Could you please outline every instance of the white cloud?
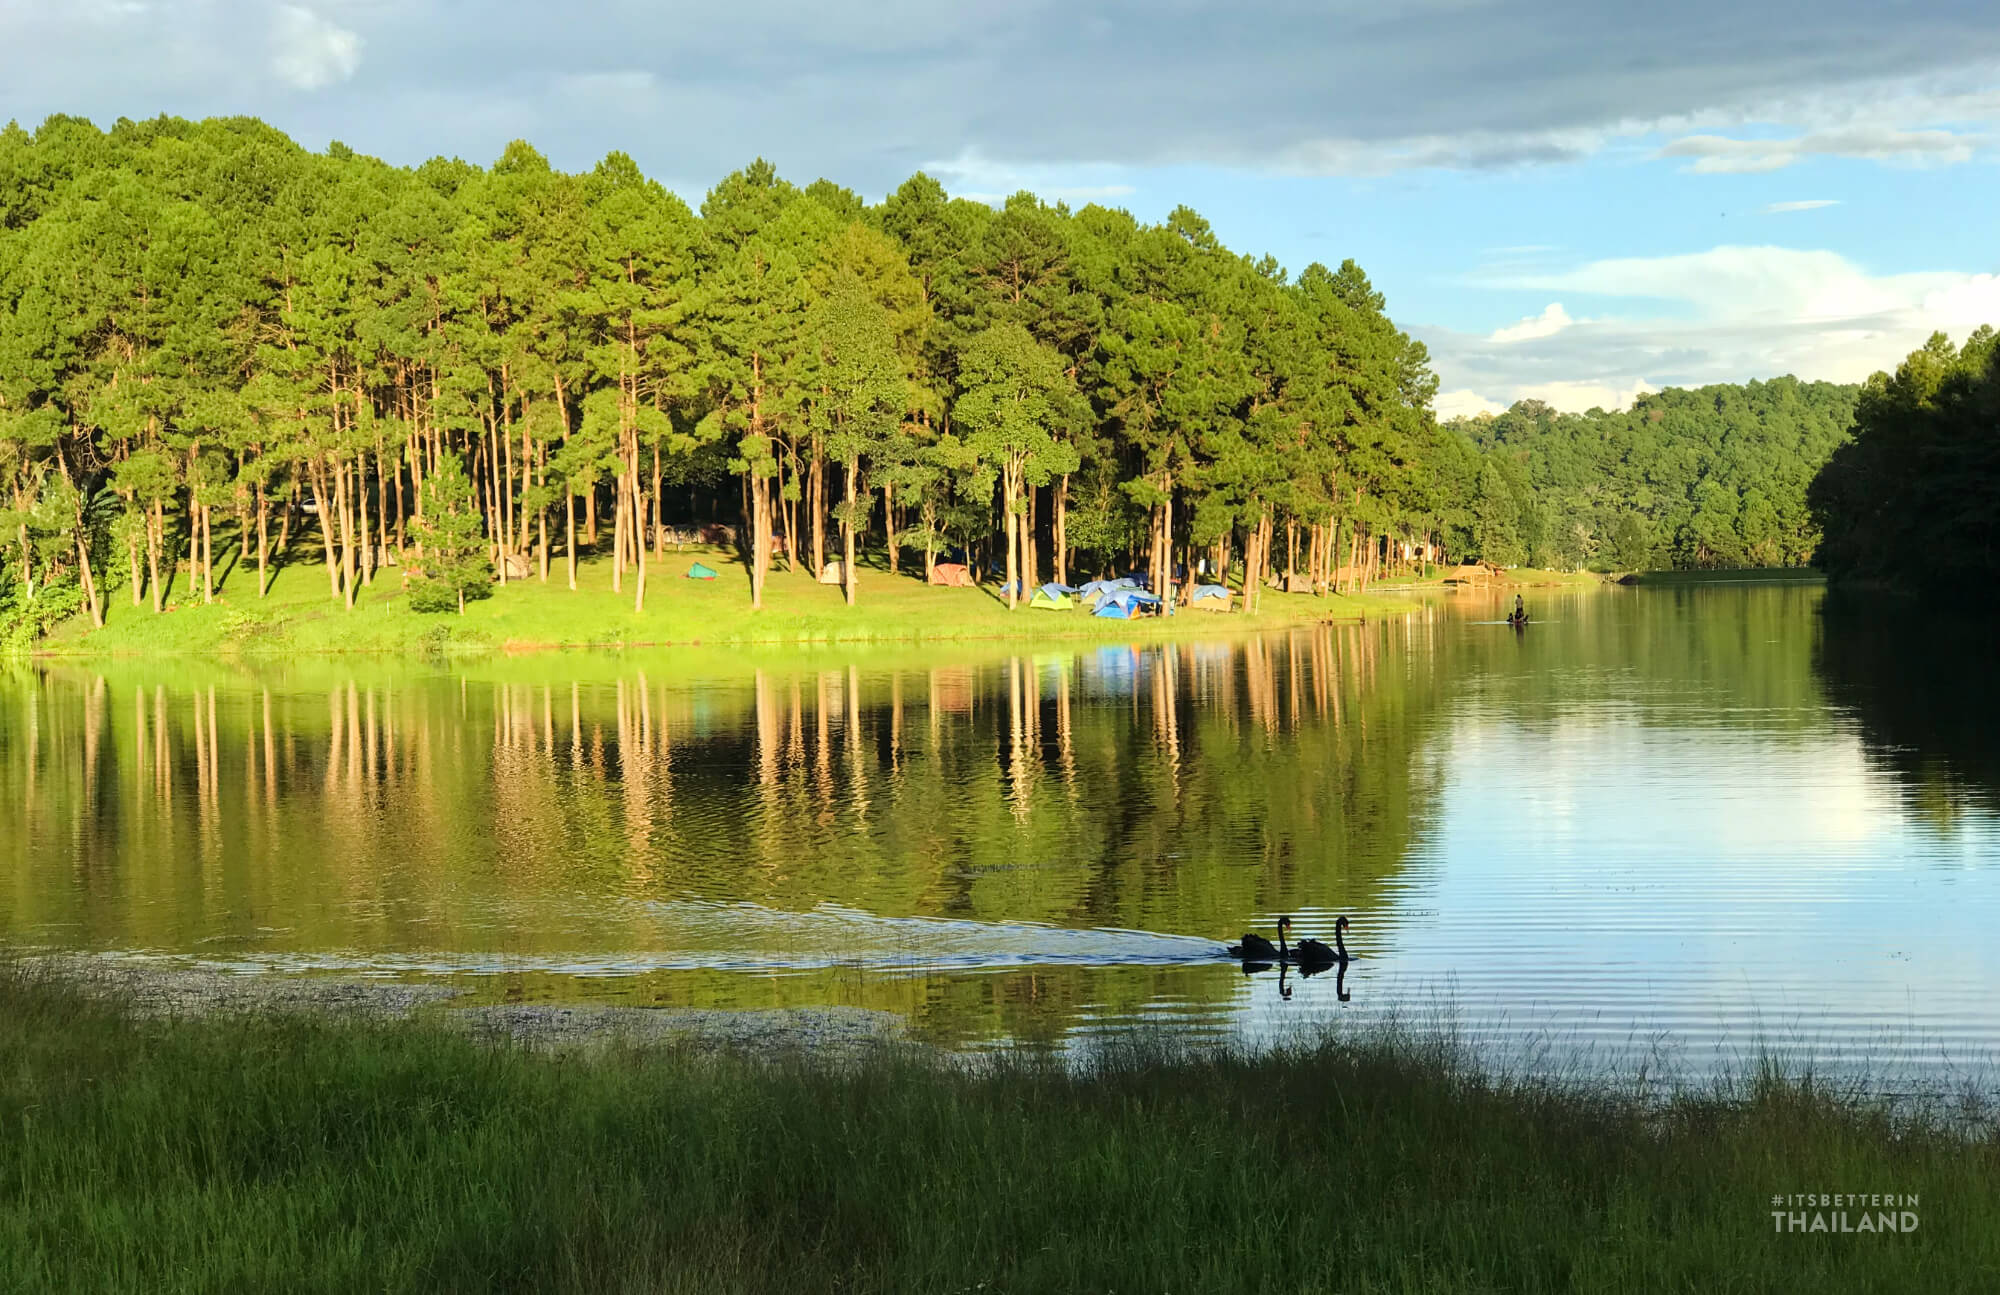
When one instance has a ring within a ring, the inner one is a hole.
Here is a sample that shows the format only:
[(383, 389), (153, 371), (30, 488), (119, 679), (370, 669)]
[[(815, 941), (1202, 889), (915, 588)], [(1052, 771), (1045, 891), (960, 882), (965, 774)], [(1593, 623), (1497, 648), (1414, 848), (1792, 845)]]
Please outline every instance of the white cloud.
[(1941, 272), (1876, 275), (1832, 252), (1778, 247), (1722, 246), (1698, 253), (1650, 258), (1612, 258), (1552, 273), (1488, 280), (1497, 286), (1599, 296), (1619, 307), (1535, 336), (1508, 336), (1524, 325), (1485, 335), (1419, 328), (1451, 397), (1438, 398), (1441, 417), (1534, 397), (1568, 410), (1623, 406), (1640, 390), (1793, 374), (1805, 380), (1859, 381), (1875, 370), (1892, 368), (1937, 329), (1959, 338), (1983, 323), (2000, 324), (2000, 274)]
[(1656, 385), (1641, 378), (1626, 378), (1613, 381), (1555, 381), (1530, 384), (1517, 388), (1514, 399), (1537, 399), (1557, 409), (1572, 410), (1586, 410), (1594, 407), (1609, 410), (1625, 409), (1639, 396), (1658, 389)]
[(1952, 272), (1872, 276), (1835, 252), (1768, 246), (1724, 246), (1702, 252), (1655, 257), (1603, 259), (1560, 273), (1514, 276), (1502, 281), (1506, 286), (1683, 303), (1713, 319), (1786, 318), (1809, 320), (1854, 319), (1896, 309), (1966, 277)]
[(1670, 142), (1658, 151), (1661, 157), (1693, 159), (1688, 171), (1711, 174), (1761, 173), (1781, 169), (1812, 156), (1831, 156), (1910, 165), (1950, 165), (1970, 161), (1983, 141), (1983, 137), (1944, 129), (1912, 130), (1877, 124), (1818, 131), (1791, 138), (1731, 138), (1713, 134), (1691, 135)]
[(1434, 398), (1433, 407), (1438, 418), (1475, 417), (1482, 414), (1496, 414), (1504, 411), (1508, 406), (1465, 389), (1442, 391)]
[(1780, 214), (1820, 209), (1842, 204), (1840, 200), (1819, 199), (1776, 202), (1767, 205), (1761, 210), (1766, 214)]
[(951, 160), (928, 162), (920, 168), (938, 180), (955, 197), (998, 206), (1013, 194), (1028, 189), (1045, 201), (1071, 203), (1114, 202), (1135, 192), (1134, 185), (1110, 178), (1120, 173), (1122, 168), (1103, 165), (1023, 165), (999, 162), (968, 149)]
[(1574, 322), (1568, 315), (1559, 301), (1551, 304), (1539, 315), (1525, 318), (1517, 324), (1497, 330), (1491, 335), (1489, 340), (1503, 344), (1533, 340), (1552, 336), (1566, 329)]
[(362, 37), (299, 5), (280, 5), (273, 20), (271, 68), (284, 83), (303, 91), (320, 90), (351, 79), (360, 65)]

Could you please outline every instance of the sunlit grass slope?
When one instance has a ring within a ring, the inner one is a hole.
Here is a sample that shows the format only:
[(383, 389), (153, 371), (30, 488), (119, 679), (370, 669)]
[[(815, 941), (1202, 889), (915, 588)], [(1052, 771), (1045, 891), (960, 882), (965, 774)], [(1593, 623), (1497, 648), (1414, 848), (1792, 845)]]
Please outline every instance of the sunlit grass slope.
[[(1320, 1043), (1277, 1056), (1122, 1054), (1076, 1071), (1023, 1061), (970, 1069), (898, 1054), (844, 1068), (613, 1049), (551, 1056), (477, 1044), (442, 1027), (245, 1018), (128, 1022), (106, 1005), (11, 975), (0, 988), (0, 1288), (41, 1291), (1189, 1291), (1974, 1292), (2000, 1288), (2000, 1144), (1989, 1123), (1969, 1140), (1936, 1124), (1904, 1123), (1799, 1083), (1755, 1082), (1735, 1102), (1703, 1097), (1658, 1106), (1559, 1085), (1484, 1079), (1444, 1048), (1385, 1040)], [(1915, 1234), (1776, 1235), (1771, 1197), (1798, 1192), (1909, 1192), (1920, 1200)]]
[[(418, 613), (409, 606), (397, 567), (382, 570), (348, 610), (330, 595), (325, 565), (300, 562), (280, 568), (265, 599), (257, 598), (254, 567), (217, 565), (224, 574), (217, 602), (205, 604), (185, 573), (175, 579), (167, 613), (133, 605), (124, 582), (109, 591), (107, 625), (95, 633), (79, 616), (42, 645), (52, 651), (98, 653), (214, 652), (444, 651), (537, 646), (1085, 638), (1123, 641), (1212, 634), (1409, 610), (1408, 601), (1389, 598), (1287, 595), (1268, 590), (1257, 615), (1184, 613), (1171, 618), (1123, 621), (1093, 618), (1084, 610), (1008, 609), (991, 586), (972, 589), (928, 587), (917, 577), (863, 565), (857, 607), (847, 607), (841, 590), (779, 567), (771, 574), (763, 610), (751, 609), (746, 571), (732, 552), (690, 549), (651, 563), (645, 611), (633, 610), (633, 572), (614, 593), (609, 562), (587, 561), (580, 566), (577, 591), (568, 589), (564, 565), (556, 561), (547, 584), (534, 577), (494, 586), (491, 597), (469, 603), (463, 615)], [(713, 581), (688, 580), (684, 574), (697, 559), (721, 574)]]

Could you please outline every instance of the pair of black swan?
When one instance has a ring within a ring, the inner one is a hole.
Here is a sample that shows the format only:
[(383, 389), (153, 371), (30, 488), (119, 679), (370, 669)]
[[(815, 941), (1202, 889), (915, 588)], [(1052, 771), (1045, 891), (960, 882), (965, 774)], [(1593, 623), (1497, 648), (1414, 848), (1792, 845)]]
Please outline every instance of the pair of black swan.
[(1271, 962), (1317, 968), (1347, 963), (1350, 959), (1343, 937), (1349, 919), (1343, 915), (1335, 923), (1335, 944), (1333, 948), (1315, 939), (1304, 939), (1295, 946), (1289, 944), (1287, 938), (1292, 922), (1290, 915), (1279, 918), (1277, 946), (1256, 933), (1245, 933), (1240, 943), (1226, 949), (1229, 957), (1248, 962)]

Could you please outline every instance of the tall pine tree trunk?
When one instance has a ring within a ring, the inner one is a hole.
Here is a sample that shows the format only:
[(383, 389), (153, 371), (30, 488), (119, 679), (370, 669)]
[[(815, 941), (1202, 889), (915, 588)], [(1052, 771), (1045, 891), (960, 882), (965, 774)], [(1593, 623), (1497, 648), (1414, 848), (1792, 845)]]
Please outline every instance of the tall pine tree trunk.
[(1036, 487), (1023, 482), (1023, 512), (1021, 534), (1021, 553), (1022, 581), (1020, 592), (1024, 600), (1030, 596), (1030, 591), (1039, 586), (1038, 573), (1037, 532), (1035, 503), (1036, 499)]
[(754, 467), (746, 462), (745, 468), (751, 499), (752, 527), (751, 584), (753, 609), (761, 609), (765, 582), (769, 567), (771, 546), (770, 504), (765, 481), (755, 475)]
[(891, 575), (898, 574), (898, 551), (893, 496), (893, 484), (885, 483), (883, 487), (884, 495), (884, 516), (888, 570)]
[(648, 570), (647, 546), (642, 532), (646, 521), (646, 505), (642, 494), (636, 441), (632, 447), (629, 463), (630, 489), (632, 504), (632, 521), (635, 543), (633, 547), (636, 563), (636, 590), (634, 604), (635, 613), (643, 612)]
[(629, 511), (624, 498), (625, 476), (621, 470), (616, 480), (614, 490), (613, 533), (614, 560), (613, 565), (613, 593), (621, 593), (623, 589), (623, 572), (625, 561), (625, 530)]
[(202, 535), (201, 560), (203, 575), (203, 600), (205, 604), (213, 602), (213, 557), (212, 534), (212, 508), (204, 503), (199, 509)]
[(815, 436), (811, 441), (808, 488), (808, 501), (812, 538), (812, 575), (816, 580), (824, 570), (824, 523), (825, 507), (823, 459), (819, 438)]
[(367, 454), (363, 451), (357, 454), (354, 472), (355, 509), (358, 537), (358, 555), (359, 577), (362, 584), (372, 586), (375, 557), (373, 539), (370, 533), (367, 476)]
[(1069, 474), (1065, 473), (1060, 478), (1054, 493), (1053, 506), (1053, 550), (1052, 554), (1055, 583), (1067, 585), (1069, 581), (1069, 559), (1066, 528), (1066, 512)]
[(356, 593), (355, 549), (351, 504), (347, 483), (347, 472), (345, 463), (335, 461), (335, 482), (336, 504), (339, 516), (341, 555), (341, 587), (345, 608), (350, 609), (354, 606)]
[(342, 596), (339, 562), (332, 528), (334, 524), (334, 502), (325, 482), (327, 467), (316, 460), (309, 475), (314, 492), (315, 510), (322, 538), (331, 597), (337, 600)]
[(268, 590), (268, 502), (264, 482), (260, 477), (256, 487), (256, 509), (258, 544), (258, 565), (257, 572), (258, 598), (264, 598)]
[(856, 605), (858, 593), (858, 573), (856, 567), (856, 541), (858, 456), (850, 454), (845, 465), (846, 505), (843, 520), (843, 578), (847, 605)]
[(573, 592), (577, 587), (577, 539), (575, 495), (565, 484), (566, 541), (567, 587)]
[(1007, 605), (1010, 611), (1016, 608), (1019, 592), (1018, 535), (1018, 516), (1015, 506), (1017, 488), (1017, 468), (1010, 462), (1003, 468), (1003, 509), (1005, 520), (1004, 534)]
[[(143, 601), (143, 581), (139, 557), (139, 538), (128, 529), (127, 534), (128, 560), (131, 598), (133, 607), (141, 606)], [(30, 581), (29, 592), (32, 597), (32, 585)]]

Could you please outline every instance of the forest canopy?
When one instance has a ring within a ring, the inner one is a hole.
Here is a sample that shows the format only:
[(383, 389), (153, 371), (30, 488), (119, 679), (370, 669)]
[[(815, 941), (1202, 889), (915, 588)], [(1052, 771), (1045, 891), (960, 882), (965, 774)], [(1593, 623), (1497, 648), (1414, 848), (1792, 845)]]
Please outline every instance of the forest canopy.
[(14, 573), (25, 583), (73, 574), (96, 615), (111, 571), (156, 606), (177, 562), (210, 597), (220, 530), (259, 577), (296, 541), (325, 559), (330, 598), (349, 603), (385, 563), (410, 557), (432, 476), (461, 462), (497, 577), (527, 578), (610, 538), (605, 556), (642, 606), (648, 558), (665, 526), (694, 514), (744, 522), (757, 594), (774, 550), (822, 566), (837, 545), (908, 563), (967, 546), (1025, 586), (1137, 560), (1157, 581), (1200, 556), (1270, 570), (1275, 539), (1321, 582), (1356, 578), (1389, 540), (1436, 534), (1453, 506), (1455, 448), (1431, 419), (1428, 355), (1386, 318), (1383, 299), (1353, 263), (1298, 274), (1233, 253), (1187, 208), (1155, 226), (1098, 206), (1074, 211), (1020, 193), (998, 208), (956, 199), (920, 174), (875, 206), (824, 180), (799, 188), (759, 161), (719, 182), (696, 211), (615, 153), (584, 174), (563, 174), (523, 142), (485, 169), (446, 159), (399, 169), (335, 145), (316, 155), (254, 119), (91, 123), (59, 117), (0, 133), (0, 463)]
[(1814, 559), (1819, 528), (1807, 506), (1806, 491), (1816, 472), (1849, 434), (1859, 387), (1786, 378), (1640, 395), (1629, 412), (1561, 414), (1530, 400), (1496, 416), (1455, 420), (1448, 426), (1469, 438), (1485, 457), (1475, 501), (1472, 543), (1495, 561), (1570, 569), (1587, 566), (1604, 570), (1802, 566)]
[(1989, 578), (2000, 555), (2000, 338), (1989, 325), (1974, 331), (1960, 348), (1939, 332), (1891, 373), (1877, 373), (1860, 392), (1852, 441), (1838, 449), (1811, 487), (1810, 506), (1825, 536), (1819, 563), (1834, 580), (1880, 583), (1935, 594)]
[(0, 137), (0, 602), (101, 619), (113, 588), (157, 612), (181, 570), (187, 596), (216, 597), (218, 554), (262, 591), (289, 553), (324, 562), (328, 599), (347, 605), (384, 570), (426, 586), (425, 605), (458, 606), (486, 580), (574, 578), (579, 554), (598, 557), (638, 608), (671, 529), (697, 520), (731, 526), (757, 602), (773, 560), (835, 570), (855, 602), (860, 562), (927, 573), (947, 553), (1006, 576), (1010, 599), (1045, 581), (1136, 569), (1157, 587), (1208, 572), (1234, 572), (1250, 607), (1267, 580), (1314, 592), (1357, 588), (1388, 567), (1445, 558), (1582, 567), (1805, 562), (1815, 547), (1804, 484), (1846, 432), (1854, 389), (1790, 380), (1646, 396), (1629, 414), (1560, 415), (1529, 401), (1497, 417), (1439, 425), (1428, 353), (1389, 319), (1385, 300), (1352, 260), (1297, 272), (1229, 250), (1190, 208), (1148, 225), (1122, 210), (1049, 204), (1024, 191), (995, 207), (953, 197), (922, 173), (874, 205), (824, 179), (800, 187), (760, 160), (718, 182), (695, 210), (616, 152), (585, 173), (564, 173), (519, 141), (488, 168), (445, 159), (397, 168), (335, 144), (315, 154), (255, 119), (120, 121), (109, 131), (60, 115)]

